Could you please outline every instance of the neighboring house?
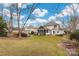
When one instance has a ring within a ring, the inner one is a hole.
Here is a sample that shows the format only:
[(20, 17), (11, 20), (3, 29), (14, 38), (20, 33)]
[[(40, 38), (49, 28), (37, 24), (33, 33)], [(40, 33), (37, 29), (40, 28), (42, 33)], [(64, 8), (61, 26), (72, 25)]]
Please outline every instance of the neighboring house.
[(37, 28), (33, 27), (35, 26), (30, 25), (28, 26), (26, 26), (24, 32), (27, 33), (27, 34), (32, 32), (37, 33)]

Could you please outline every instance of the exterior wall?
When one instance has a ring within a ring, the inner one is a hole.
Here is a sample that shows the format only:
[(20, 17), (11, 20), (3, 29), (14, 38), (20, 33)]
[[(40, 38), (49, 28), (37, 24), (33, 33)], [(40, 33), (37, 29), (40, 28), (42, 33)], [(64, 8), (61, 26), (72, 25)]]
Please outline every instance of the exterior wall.
[[(59, 30), (60, 26), (60, 25), (55, 26), (57, 27), (53, 26), (47, 26), (48, 30), (49, 28), (48, 33), (45, 34), (47, 35), (55, 35), (60, 34), (64, 34), (64, 31), (63, 30)], [(54, 29), (54, 30), (53, 31), (53, 29)]]
[(52, 35), (55, 35), (57, 31), (58, 30), (51, 30), (52, 32), (51, 31)]
[(46, 35), (51, 35), (52, 33), (51, 29), (50, 31), (49, 29), (46, 33)]
[(53, 29), (55, 27), (53, 26), (47, 26), (48, 29)]
[(54, 29), (59, 29), (59, 25), (56, 25), (56, 27), (54, 26), (47, 26), (47, 28), (51, 30)]
[(64, 31), (62, 30), (50, 30), (52, 31), (52, 35), (63, 34), (64, 34)]
[(77, 24), (76, 29), (79, 30), (79, 24)]
[(62, 30), (48, 30), (48, 34), (47, 32), (46, 35), (53, 35), (64, 34), (64, 31)]

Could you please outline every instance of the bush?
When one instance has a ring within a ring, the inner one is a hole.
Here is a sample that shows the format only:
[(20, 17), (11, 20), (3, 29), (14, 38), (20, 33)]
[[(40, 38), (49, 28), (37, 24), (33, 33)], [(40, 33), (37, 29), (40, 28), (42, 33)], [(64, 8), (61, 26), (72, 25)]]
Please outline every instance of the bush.
[(75, 31), (70, 34), (70, 40), (74, 40), (73, 39), (77, 41), (79, 41), (79, 30)]
[(63, 36), (65, 34), (56, 34), (56, 36)]
[(34, 30), (33, 32), (32, 30), (30, 34), (34, 34)]
[(2, 17), (0, 17), (0, 37), (8, 36), (7, 35), (7, 27), (6, 23), (2, 20)]
[[(29, 36), (25, 33), (21, 33), (21, 37), (26, 37)], [(18, 38), (19, 35), (20, 34), (16, 34)]]
[(7, 36), (7, 32), (3, 30), (1, 31), (0, 32), (0, 37), (2, 37)]

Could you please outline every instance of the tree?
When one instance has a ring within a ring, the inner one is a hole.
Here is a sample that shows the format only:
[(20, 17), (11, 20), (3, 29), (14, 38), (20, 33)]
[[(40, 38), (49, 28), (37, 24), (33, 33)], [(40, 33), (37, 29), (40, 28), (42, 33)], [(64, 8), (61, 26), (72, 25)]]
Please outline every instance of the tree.
[(16, 8), (17, 17), (18, 29), (19, 39), (21, 37), (21, 33), (20, 22), (20, 14), (22, 10), (21, 9), (23, 4), (22, 3), (20, 8), (19, 9), (19, 4), (17, 3), (15, 4)]
[(5, 22), (3, 20), (1, 16), (0, 17), (0, 36), (7, 36), (7, 26)]
[(38, 4), (36, 4), (34, 3), (31, 7), (29, 14), (22, 27), (21, 33), (23, 31), (27, 22), (31, 16), (32, 13), (35, 9)]
[(9, 26), (9, 32), (11, 33), (13, 29), (13, 21), (12, 17), (13, 19), (12, 14), (12, 10), (13, 4), (10, 4), (9, 8), (10, 10), (10, 15)]
[(20, 27), (20, 17), (22, 10), (22, 8), (23, 4), (20, 4), (20, 7), (18, 3), (13, 3), (15, 4), (10, 4), (10, 8), (9, 6), (10, 10), (10, 20), (9, 24), (10, 28), (9, 26), (10, 33), (12, 30), (13, 23), (12, 16), (12, 8), (11, 7), (15, 6), (17, 16), (16, 14), (17, 20), (18, 28), (18, 32), (20, 38), (21, 36), (21, 34), (23, 30), (26, 23), (30, 17), (35, 8), (35, 4), (34, 3), (30, 9), (29, 15), (23, 25), (22, 30)]
[(21, 33), (20, 26), (20, 12), (19, 8), (18, 3), (15, 4), (16, 8), (17, 16), (18, 27), (18, 31), (19, 37), (21, 37)]
[(77, 22), (78, 18), (78, 14), (77, 11), (79, 7), (79, 4), (71, 4), (71, 7), (70, 7), (73, 13), (70, 15), (70, 28), (71, 32), (76, 31)]
[(23, 4), (22, 3), (20, 9), (17, 2), (16, 7), (17, 16), (18, 28), (18, 33), (20, 38), (21, 36), (21, 34), (24, 29), (24, 27), (29, 19), (33, 11), (35, 10), (36, 4), (33, 4), (31, 8), (28, 16), (22, 27), (22, 30), (20, 27), (20, 17), (21, 9)]

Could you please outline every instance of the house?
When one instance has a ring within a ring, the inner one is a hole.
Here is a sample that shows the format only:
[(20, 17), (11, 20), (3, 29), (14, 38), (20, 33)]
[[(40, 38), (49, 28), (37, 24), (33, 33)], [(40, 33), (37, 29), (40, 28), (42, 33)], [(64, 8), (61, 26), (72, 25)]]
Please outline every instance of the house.
[(29, 33), (34, 32), (35, 34), (42, 35), (57, 35), (64, 34), (65, 33), (63, 28), (64, 27), (60, 25), (62, 24), (59, 24), (53, 21), (50, 22), (43, 26), (41, 26), (38, 28), (35, 27), (31, 25), (25, 27), (25, 31), (24, 32), (28, 34)]
[(45, 25), (44, 26), (43, 28), (39, 28), (38, 31), (39, 34), (52, 35), (57, 35), (64, 34), (64, 30), (63, 27), (60, 26), (62, 25), (57, 23), (53, 21), (51, 22), (50, 22)]
[(77, 24), (76, 29), (79, 30), (79, 24)]
[(46, 35), (46, 34), (48, 30), (48, 29), (42, 26), (40, 26), (37, 31), (38, 31), (38, 35)]
[(34, 32), (32, 33), (37, 33), (37, 28), (31, 25), (27, 26), (26, 25), (24, 32), (28, 34)]
[(53, 35), (57, 35), (64, 34), (64, 31), (62, 26), (61, 28), (61, 24), (59, 24), (53, 21), (50, 22), (44, 26), (48, 29), (48, 30), (46, 34), (49, 35), (47, 34)]

